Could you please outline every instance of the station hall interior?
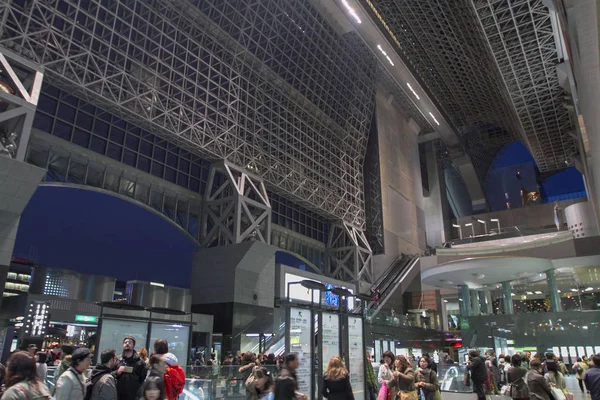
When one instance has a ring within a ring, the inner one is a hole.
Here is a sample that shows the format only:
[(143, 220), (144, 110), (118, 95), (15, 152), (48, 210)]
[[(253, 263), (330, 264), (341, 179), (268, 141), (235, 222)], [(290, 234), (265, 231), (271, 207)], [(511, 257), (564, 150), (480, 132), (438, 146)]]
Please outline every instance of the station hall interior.
[(443, 399), (468, 399), (474, 390), (463, 383), (469, 349), (501, 355), (553, 353), (570, 371), (568, 389), (582, 399), (573, 365), (600, 352), (600, 1), (594, 0), (1, 0), (0, 6), (0, 362), (17, 350), (88, 346), (96, 362), (103, 349), (121, 349), (123, 337), (133, 336), (139, 349), (164, 338), (187, 373), (182, 400), (243, 398), (243, 391), (226, 360), (240, 352), (279, 357), (293, 351), (301, 357), (300, 386), (309, 399), (323, 399), (321, 377), (331, 356), (343, 358), (357, 400), (370, 400), (366, 364), (377, 370), (386, 350), (416, 362), (427, 353), (436, 365)]

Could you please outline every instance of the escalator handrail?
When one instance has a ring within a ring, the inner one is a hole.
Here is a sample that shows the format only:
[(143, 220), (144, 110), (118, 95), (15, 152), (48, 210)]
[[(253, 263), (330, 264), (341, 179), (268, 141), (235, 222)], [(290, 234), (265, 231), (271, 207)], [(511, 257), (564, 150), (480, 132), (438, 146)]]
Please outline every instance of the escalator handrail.
[[(407, 270), (411, 268), (415, 263), (416, 260), (418, 260), (419, 256), (418, 254), (407, 256), (402, 258), (406, 260), (406, 262), (398, 263), (394, 268), (398, 272), (393, 275), (393, 279), (390, 279), (385, 286), (384, 290), (380, 291), (380, 297), (377, 302), (381, 302), (389, 294), (388, 291), (389, 289), (394, 287), (398, 280), (403, 278), (406, 274)], [(374, 301), (369, 303), (367, 308), (370, 309), (375, 305)]]

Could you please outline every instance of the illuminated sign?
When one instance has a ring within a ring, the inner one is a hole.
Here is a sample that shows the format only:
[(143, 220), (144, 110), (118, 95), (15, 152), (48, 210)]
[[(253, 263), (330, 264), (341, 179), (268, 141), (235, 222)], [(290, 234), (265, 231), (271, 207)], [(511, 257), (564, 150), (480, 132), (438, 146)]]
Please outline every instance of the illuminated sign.
[(49, 304), (44, 302), (30, 302), (28, 311), (24, 326), (25, 328), (25, 334), (32, 337), (38, 337), (44, 335), (49, 322)]
[(96, 316), (78, 315), (75, 316), (75, 321), (78, 322), (84, 322), (93, 323), (97, 323), (98, 319), (98, 317)]

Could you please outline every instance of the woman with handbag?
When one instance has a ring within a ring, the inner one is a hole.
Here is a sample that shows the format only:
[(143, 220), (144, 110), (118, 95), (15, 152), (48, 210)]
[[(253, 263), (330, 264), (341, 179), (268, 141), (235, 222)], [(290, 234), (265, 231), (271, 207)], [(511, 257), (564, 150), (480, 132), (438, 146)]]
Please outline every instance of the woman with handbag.
[(557, 362), (553, 360), (546, 360), (546, 367), (548, 372), (544, 375), (545, 379), (554, 387), (564, 392), (565, 394), (568, 393), (566, 385), (566, 381), (563, 375), (559, 370), (559, 366)]
[(349, 374), (341, 358), (337, 356), (333, 356), (330, 360), (324, 374), (322, 388), (322, 395), (329, 400), (354, 400), (354, 397), (351, 385), (350, 386)]
[(415, 377), (415, 383), (418, 391), (421, 393), (425, 400), (441, 400), (441, 395), (439, 391), (440, 387), (439, 381), (436, 372), (429, 368), (430, 364), (430, 360), (429, 357), (421, 357), (418, 362), (418, 368)]
[(378, 396), (378, 400), (392, 400), (391, 391), (390, 389), (394, 379), (393, 373), (394, 369), (393, 365), (395, 357), (393, 353), (388, 350), (383, 353), (383, 364), (379, 366), (378, 377), (378, 381), (380, 388)]
[(403, 356), (397, 356), (395, 363), (396, 369), (393, 373), (394, 378), (390, 389), (396, 394), (395, 398), (398, 400), (418, 400), (417, 392), (415, 388), (415, 375), (412, 368), (407, 359)]

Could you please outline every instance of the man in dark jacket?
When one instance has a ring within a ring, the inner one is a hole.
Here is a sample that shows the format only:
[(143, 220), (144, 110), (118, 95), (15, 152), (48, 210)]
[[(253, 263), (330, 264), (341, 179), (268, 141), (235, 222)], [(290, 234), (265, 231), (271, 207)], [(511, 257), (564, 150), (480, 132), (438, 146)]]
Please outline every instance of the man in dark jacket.
[(593, 366), (586, 371), (584, 375), (584, 381), (587, 388), (591, 395), (592, 400), (600, 400), (600, 354), (597, 354), (592, 358)]
[(117, 363), (116, 351), (112, 349), (102, 351), (100, 362), (92, 371), (89, 381), (90, 387), (86, 390), (91, 391), (91, 400), (117, 400), (116, 380), (112, 374), (112, 371)]
[(481, 357), (479, 351), (475, 350), (471, 350), (469, 353), (470, 362), (467, 366), (468, 371), (470, 371), (471, 379), (473, 387), (473, 392), (477, 394), (478, 400), (485, 400), (486, 398), (484, 382), (486, 381), (487, 377), (487, 369), (485, 363), (485, 359)]
[(117, 394), (118, 400), (128, 400), (135, 399), (139, 389), (146, 377), (147, 373), (147, 368), (145, 362), (139, 357), (138, 353), (134, 350), (136, 342), (132, 336), (126, 336), (123, 342), (123, 352), (117, 363), (117, 371), (113, 373), (116, 377), (117, 383)]

